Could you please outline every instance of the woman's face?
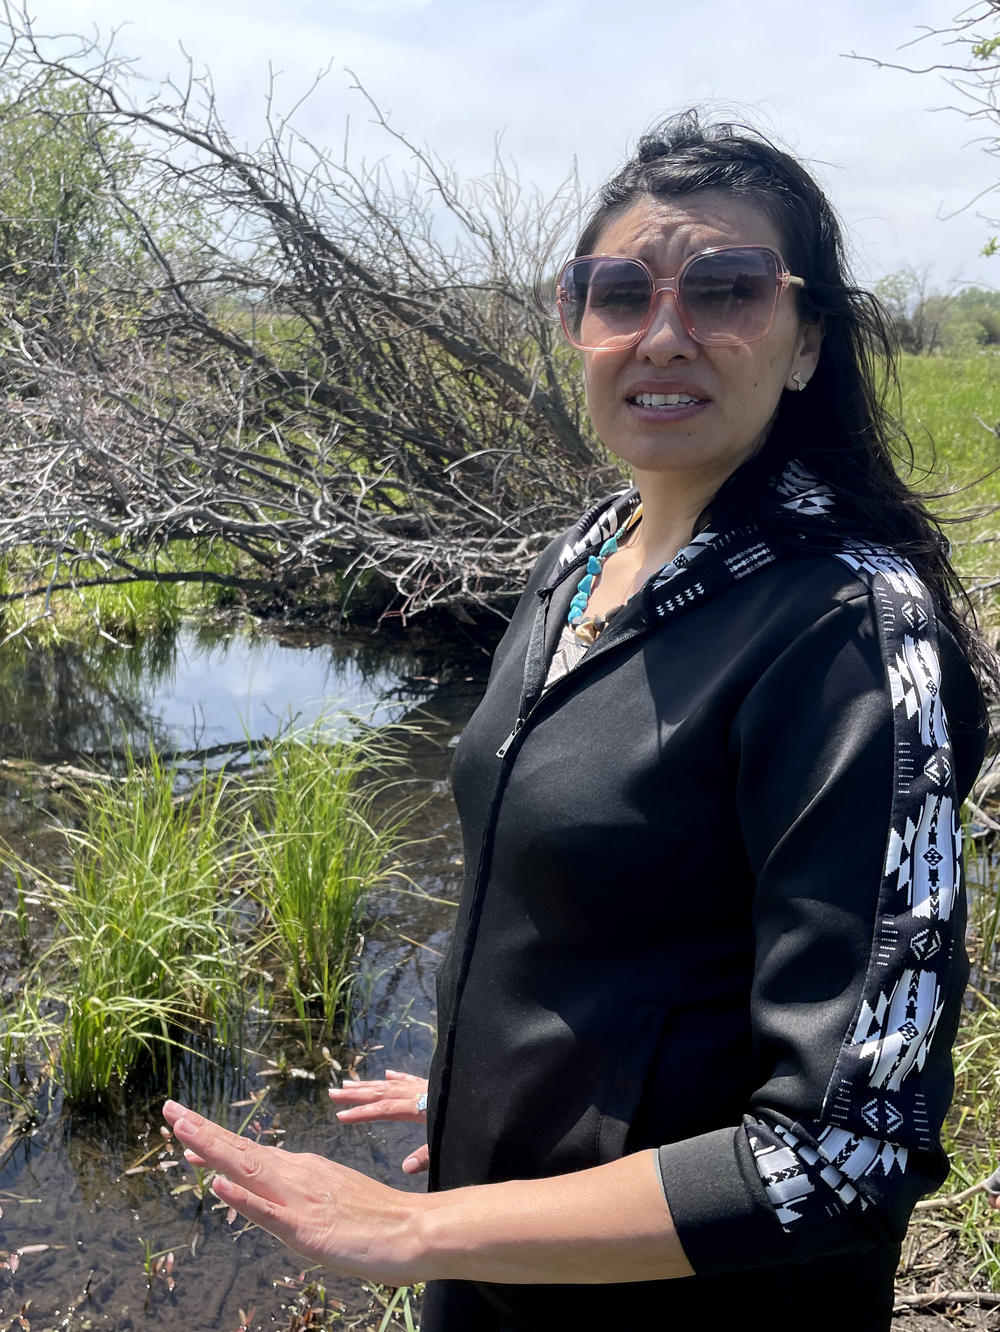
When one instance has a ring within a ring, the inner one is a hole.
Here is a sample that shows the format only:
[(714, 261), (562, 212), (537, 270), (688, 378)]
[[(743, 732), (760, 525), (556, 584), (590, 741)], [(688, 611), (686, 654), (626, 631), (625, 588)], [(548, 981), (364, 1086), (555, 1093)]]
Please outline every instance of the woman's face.
[[(682, 325), (672, 293), (658, 293), (651, 322), (639, 343), (627, 349), (600, 349), (583, 352), (588, 409), (597, 433), (609, 449), (640, 473), (667, 473), (709, 495), (764, 443), (783, 392), (798, 389), (792, 377), (797, 371), (807, 383), (816, 367), (822, 334), (821, 325), (800, 320), (793, 293), (787, 288), (779, 297), (772, 326), (763, 339), (736, 346), (704, 346), (694, 341)], [(643, 198), (609, 220), (594, 244), (594, 253), (642, 258), (656, 278), (673, 278), (686, 258), (707, 248), (729, 245), (766, 245), (782, 252), (782, 239), (765, 213), (751, 204), (721, 190), (708, 190), (674, 200)], [(680, 397), (665, 404), (648, 395)]]

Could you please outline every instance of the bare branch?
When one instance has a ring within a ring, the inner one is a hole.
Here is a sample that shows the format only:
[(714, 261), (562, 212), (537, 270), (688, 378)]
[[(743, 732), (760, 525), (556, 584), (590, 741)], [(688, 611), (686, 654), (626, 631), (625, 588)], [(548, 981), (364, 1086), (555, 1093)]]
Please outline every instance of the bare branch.
[[(576, 366), (531, 294), (539, 265), (579, 203), (574, 178), (548, 202), (525, 196), (515, 173), (498, 160), (491, 180), (463, 187), (444, 164), (393, 128), (361, 86), (357, 89), (388, 140), (408, 150), (411, 172), (395, 184), (384, 169), (332, 158), (303, 139), (269, 101), (267, 137), (253, 153), (237, 148), (226, 131), (207, 77), (133, 101), (128, 66), (92, 41), (68, 57), (9, 4), (1, 70), (7, 104), (44, 119), (52, 140), (81, 142), (93, 179), (76, 232), (59, 221), (45, 254), (19, 243), (0, 286), (0, 477), (7, 499), (0, 521), (0, 556), (18, 561), (29, 596), (132, 578), (198, 578), (290, 596), (321, 575), (381, 585), (383, 607), (407, 616), (432, 607), (506, 609), (542, 544), (615, 475), (587, 430)], [(221, 542), (240, 555), (237, 573), (198, 566)], [(72, 245), (93, 233), (101, 242), (84, 253)]]

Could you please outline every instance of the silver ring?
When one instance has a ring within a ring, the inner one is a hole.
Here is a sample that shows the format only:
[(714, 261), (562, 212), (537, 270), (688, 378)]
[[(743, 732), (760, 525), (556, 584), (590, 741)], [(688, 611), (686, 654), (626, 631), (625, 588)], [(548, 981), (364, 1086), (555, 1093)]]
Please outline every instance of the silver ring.
[(425, 1114), (427, 1109), (427, 1102), (428, 1100), (427, 1093), (420, 1093), (416, 1099), (416, 1106), (418, 1113)]

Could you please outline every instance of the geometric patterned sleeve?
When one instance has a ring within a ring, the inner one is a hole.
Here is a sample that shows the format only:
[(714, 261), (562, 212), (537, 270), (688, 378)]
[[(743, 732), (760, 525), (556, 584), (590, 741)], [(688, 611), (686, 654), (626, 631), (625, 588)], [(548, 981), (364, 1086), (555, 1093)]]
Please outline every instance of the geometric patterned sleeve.
[[(948, 1167), (937, 1136), (952, 1093), (950, 1052), (967, 974), (959, 799), (941, 685), (935, 616), (929, 596), (907, 562), (885, 549), (851, 546), (838, 556), (867, 587), (837, 624), (832, 611), (811, 649), (798, 645), (761, 714), (746, 724), (748, 749), (773, 751), (757, 759), (741, 816), (758, 883), (758, 972), (755, 1027), (773, 1073), (749, 1106), (742, 1125), (660, 1149), (661, 1174), (680, 1237), (696, 1272), (731, 1270), (866, 1248), (901, 1240), (915, 1200), (940, 1184)], [(814, 759), (794, 729), (796, 675), (806, 675), (802, 697), (830, 708), (829, 731), (812, 736)], [(809, 946), (843, 959), (843, 984), (809, 993)]]
[(855, 1018), (846, 1034), (827, 1090), (822, 1121), (796, 1130), (779, 1125), (753, 1124), (745, 1128), (766, 1193), (786, 1231), (804, 1223), (812, 1210), (828, 1211), (831, 1193), (843, 1207), (864, 1210), (905, 1176), (911, 1149), (935, 1150), (938, 1126), (921, 1078), (957, 965), (964, 975), (963, 940), (961, 832), (950, 741), (940, 693), (941, 676), (933, 611), (927, 592), (905, 560), (884, 551), (854, 547), (839, 556), (869, 585), (873, 597), (892, 700), (894, 764), (892, 806), (872, 950)]

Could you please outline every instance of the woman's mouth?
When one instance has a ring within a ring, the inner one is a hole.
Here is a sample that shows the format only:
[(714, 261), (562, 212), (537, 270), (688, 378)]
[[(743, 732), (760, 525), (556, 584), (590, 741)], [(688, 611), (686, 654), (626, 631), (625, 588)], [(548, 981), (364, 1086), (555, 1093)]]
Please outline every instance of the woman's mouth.
[(695, 397), (685, 392), (657, 393), (646, 391), (627, 396), (626, 401), (633, 405), (644, 408), (666, 409), (668, 410), (701, 405), (707, 400)]

